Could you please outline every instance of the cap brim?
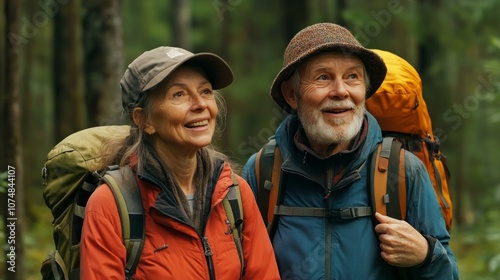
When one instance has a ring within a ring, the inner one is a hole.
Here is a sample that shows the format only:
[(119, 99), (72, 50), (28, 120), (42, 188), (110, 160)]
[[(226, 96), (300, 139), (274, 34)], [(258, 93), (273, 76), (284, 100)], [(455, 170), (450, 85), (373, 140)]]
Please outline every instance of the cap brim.
[(370, 97), (378, 88), (382, 83), (385, 77), (387, 70), (383, 60), (374, 52), (368, 49), (359, 46), (335, 43), (336, 44), (327, 44), (321, 45), (311, 51), (306, 55), (300, 57), (294, 61), (291, 62), (279, 72), (274, 81), (271, 88), (271, 95), (275, 102), (284, 110), (289, 113), (291, 112), (291, 108), (285, 100), (281, 91), (281, 86), (282, 82), (288, 79), (302, 62), (315, 55), (320, 53), (329, 51), (333, 52), (344, 53), (347, 55), (355, 55), (361, 59), (364, 64), (370, 80), (370, 86), (367, 90), (366, 98)]
[(233, 79), (233, 74), (231, 69), (229, 65), (220, 57), (214, 54), (210, 53), (198, 53), (187, 57), (172, 66), (167, 68), (160, 72), (152, 79), (148, 82), (142, 90), (143, 92), (148, 90), (152, 88), (158, 84), (170, 75), (174, 71), (179, 67), (185, 63), (189, 61), (195, 62), (203, 69), (209, 80), (212, 85), (213, 89), (220, 89), (224, 88), (228, 86), (232, 83)]

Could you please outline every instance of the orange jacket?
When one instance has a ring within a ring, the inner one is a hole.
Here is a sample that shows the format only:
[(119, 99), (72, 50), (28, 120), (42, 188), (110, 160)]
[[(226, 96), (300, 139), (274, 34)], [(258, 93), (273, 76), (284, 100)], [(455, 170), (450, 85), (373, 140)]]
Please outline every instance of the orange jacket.
[[(133, 279), (210, 279), (208, 265), (205, 255), (201, 237), (194, 228), (168, 214), (162, 214), (155, 205), (161, 192), (159, 187), (145, 180), (139, 180), (145, 214), (146, 228), (144, 248), (135, 274)], [(91, 196), (87, 205), (82, 234), (81, 251), (81, 279), (89, 280), (98, 279), (125, 279), (124, 270), (126, 259), (126, 249), (122, 242), (121, 226), (117, 208), (113, 195), (108, 187), (99, 187)], [(245, 266), (245, 273), (243, 279), (280, 279), (272, 247), (252, 192), (247, 182), (238, 176), (241, 191), (243, 208), (243, 246)], [(225, 163), (214, 189), (211, 201), (211, 210), (204, 235), (207, 239), (213, 254), (215, 279), (239, 279), (240, 263), (235, 243), (231, 234), (226, 234), (228, 227), (225, 222), (227, 218), (222, 202), (232, 183), (230, 167)]]

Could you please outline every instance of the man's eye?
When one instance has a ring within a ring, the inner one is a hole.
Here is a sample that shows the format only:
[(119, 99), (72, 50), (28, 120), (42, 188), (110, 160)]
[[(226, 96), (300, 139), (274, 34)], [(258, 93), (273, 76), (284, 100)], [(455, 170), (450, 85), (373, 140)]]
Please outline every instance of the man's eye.
[(327, 80), (328, 79), (327, 75), (323, 75), (325, 74), (318, 76), (318, 78), (316, 79), (321, 80)]
[(346, 77), (349, 79), (357, 79), (358, 77), (358, 75), (354, 73), (350, 74)]

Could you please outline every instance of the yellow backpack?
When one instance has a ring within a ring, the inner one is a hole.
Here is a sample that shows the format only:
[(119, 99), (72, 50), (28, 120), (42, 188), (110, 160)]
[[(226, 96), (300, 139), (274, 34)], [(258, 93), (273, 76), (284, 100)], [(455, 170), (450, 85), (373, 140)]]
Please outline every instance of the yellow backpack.
[(406, 61), (400, 57), (390, 52), (379, 50), (374, 50), (384, 61), (388, 70), (384, 81), (377, 91), (366, 102), (366, 108), (377, 120), (384, 136), (393, 136), (403, 143), (403, 147), (417, 156), (424, 164), (429, 174), (446, 223), (446, 227), (450, 232), (452, 224), (452, 202), (449, 190), (450, 173), (447, 167), (445, 156), (441, 153), (439, 140), (433, 133), (432, 124), (422, 92), (422, 85), (420, 77), (416, 70)]

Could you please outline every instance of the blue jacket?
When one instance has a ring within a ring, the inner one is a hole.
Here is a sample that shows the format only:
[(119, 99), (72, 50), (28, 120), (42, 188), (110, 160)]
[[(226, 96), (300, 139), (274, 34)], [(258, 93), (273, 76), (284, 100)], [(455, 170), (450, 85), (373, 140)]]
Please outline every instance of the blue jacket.
[[(458, 279), (458, 269), (455, 258), (449, 246), (450, 237), (448, 232), (429, 177), (424, 166), (416, 156), (407, 151), (405, 158), (407, 189), (407, 222), (420, 232), (437, 238), (431, 261), (419, 266), (401, 270), (386, 263), (380, 256), (379, 242), (374, 230), (375, 225), (374, 218), (370, 216), (352, 219), (313, 217), (281, 216), (277, 229), (272, 241), (282, 279), (401, 279), (398, 273), (404, 273), (414, 279)], [(371, 206), (369, 194), (369, 169), (368, 164), (363, 165), (382, 140), (381, 129), (371, 114), (366, 113), (368, 129), (366, 138), (348, 164), (347, 171), (333, 188), (329, 199), (325, 200), (328, 182), (327, 174), (333, 174), (334, 166), (349, 154), (340, 153), (325, 159), (319, 159), (306, 152), (300, 152), (292, 139), (299, 126), (296, 116), (290, 115), (281, 123), (276, 132), (276, 141), (281, 150), (283, 159), (282, 170), (282, 180), (286, 187), (283, 204), (289, 206), (339, 209), (357, 206)], [(243, 174), (257, 197), (257, 186), (254, 166), (256, 155), (254, 154), (244, 166)]]

